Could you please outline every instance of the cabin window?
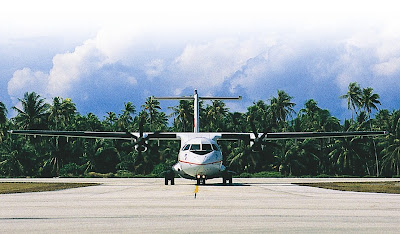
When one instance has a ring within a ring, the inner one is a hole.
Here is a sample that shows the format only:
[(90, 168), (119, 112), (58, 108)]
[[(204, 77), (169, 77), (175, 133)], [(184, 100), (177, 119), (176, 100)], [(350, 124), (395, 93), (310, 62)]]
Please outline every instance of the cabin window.
[(190, 148), (191, 151), (199, 151), (200, 149), (200, 144), (192, 144)]
[(184, 146), (183, 149), (184, 151), (189, 150), (190, 146), (190, 144), (188, 144)]
[(211, 144), (202, 144), (202, 150), (204, 151), (211, 152), (212, 150)]
[(214, 150), (219, 151), (220, 151), (219, 147), (215, 144), (212, 144)]

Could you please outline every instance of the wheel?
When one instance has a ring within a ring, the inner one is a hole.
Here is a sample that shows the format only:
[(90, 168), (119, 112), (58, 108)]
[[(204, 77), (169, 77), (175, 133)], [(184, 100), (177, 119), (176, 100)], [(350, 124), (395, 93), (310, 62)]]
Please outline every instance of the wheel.
[(223, 175), (223, 184), (226, 185), (228, 181), (229, 185), (232, 185), (232, 174), (226, 173), (228, 174)]
[(172, 171), (170, 172), (165, 173), (165, 185), (168, 185), (169, 183), (169, 181), (171, 181), (171, 185), (174, 185), (174, 176), (175, 176), (173, 172)]

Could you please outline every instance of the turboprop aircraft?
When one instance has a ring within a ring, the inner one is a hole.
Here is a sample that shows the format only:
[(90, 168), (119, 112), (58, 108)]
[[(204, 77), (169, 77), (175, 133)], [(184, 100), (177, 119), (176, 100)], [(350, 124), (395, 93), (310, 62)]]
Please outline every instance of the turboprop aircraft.
[[(153, 99), (160, 100), (194, 100), (194, 132), (143, 132), (140, 126), (139, 132), (101, 132), (79, 131), (62, 131), (40, 130), (10, 130), (10, 134), (15, 134), (39, 136), (73, 137), (92, 138), (119, 139), (131, 140), (135, 145), (135, 149), (139, 152), (146, 151), (148, 140), (181, 140), (181, 146), (178, 155), (178, 161), (172, 168), (171, 173), (165, 173), (165, 184), (168, 185), (170, 180), (172, 186), (174, 182), (175, 173), (184, 178), (196, 180), (198, 185), (205, 184), (207, 179), (222, 177), (224, 185), (227, 183), (232, 184), (232, 175), (223, 164), (223, 158), (221, 150), (218, 145), (218, 141), (225, 140), (241, 140), (253, 146), (259, 146), (264, 144), (269, 140), (292, 139), (320, 138), (343, 137), (366, 136), (376, 136), (386, 134), (386, 131), (369, 131), (347, 132), (297, 132), (257, 133), (254, 126), (251, 126), (254, 133), (214, 132), (199, 132), (199, 100), (240, 100), (242, 97), (199, 97), (196, 89), (193, 96), (183, 97), (153, 97)], [(138, 125), (143, 126), (143, 122)]]

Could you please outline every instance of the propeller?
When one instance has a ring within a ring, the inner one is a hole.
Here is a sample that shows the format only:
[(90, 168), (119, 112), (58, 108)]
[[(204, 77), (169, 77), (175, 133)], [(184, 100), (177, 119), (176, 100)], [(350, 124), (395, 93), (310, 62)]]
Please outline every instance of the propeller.
[(140, 117), (139, 128), (139, 137), (130, 133), (131, 137), (135, 139), (134, 146), (136, 151), (140, 153), (143, 152), (147, 151), (148, 145), (148, 136), (144, 137), (144, 132), (143, 132), (145, 117), (143, 116)]
[(263, 140), (267, 134), (267, 131), (265, 131), (260, 137), (259, 135), (256, 128), (254, 123), (254, 119), (251, 117), (250, 116), (249, 120), (252, 131), (255, 137), (254, 140), (250, 140), (254, 142), (253, 143), (251, 147), (251, 150), (256, 152), (261, 151), (262, 147), (265, 143)]
[(135, 140), (134, 146), (136, 151), (141, 152), (146, 152), (149, 146), (148, 142), (150, 137), (157, 138), (158, 135), (160, 135), (160, 131), (157, 131), (148, 135), (144, 136), (144, 133), (143, 128), (144, 130), (145, 117), (143, 116), (140, 117), (139, 128), (139, 137), (138, 137), (135, 135), (131, 134), (131, 135)]

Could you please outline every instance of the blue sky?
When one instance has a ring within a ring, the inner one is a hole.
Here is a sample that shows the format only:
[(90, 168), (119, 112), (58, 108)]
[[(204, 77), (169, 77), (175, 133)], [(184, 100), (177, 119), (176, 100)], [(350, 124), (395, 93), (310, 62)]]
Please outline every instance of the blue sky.
[[(17, 1), (6, 1), (0, 10), (0, 100), (10, 107), (16, 105), (26, 91), (35, 91), (50, 101), (52, 97), (58, 96), (72, 98), (81, 114), (92, 112), (102, 117), (109, 111), (120, 112), (125, 102), (132, 101), (139, 110), (147, 96), (191, 95), (196, 87), (202, 95), (233, 96), (243, 95), (243, 101), (226, 103), (234, 111), (245, 111), (247, 106), (260, 99), (266, 101), (280, 90), (284, 90), (295, 99), (296, 110), (301, 109), (308, 98), (316, 100), (321, 108), (327, 108), (340, 119), (351, 118), (345, 102), (338, 97), (345, 93), (350, 82), (357, 82), (363, 87), (372, 87), (381, 97), (381, 108), (400, 109), (400, 21), (395, 1), (288, 1), (186, 1), (124, 1), (120, 0), (108, 1)], [(167, 111), (167, 106), (177, 104), (173, 102), (162, 102), (163, 110)]]

